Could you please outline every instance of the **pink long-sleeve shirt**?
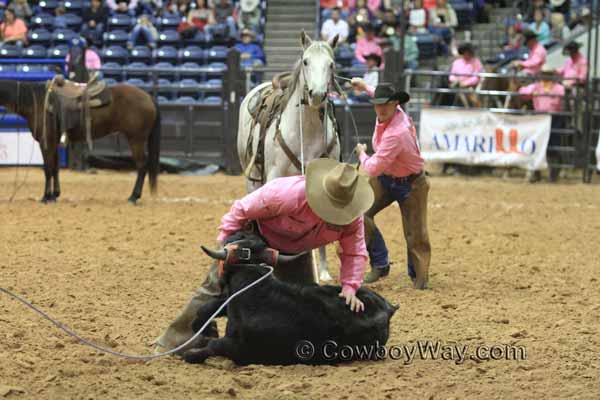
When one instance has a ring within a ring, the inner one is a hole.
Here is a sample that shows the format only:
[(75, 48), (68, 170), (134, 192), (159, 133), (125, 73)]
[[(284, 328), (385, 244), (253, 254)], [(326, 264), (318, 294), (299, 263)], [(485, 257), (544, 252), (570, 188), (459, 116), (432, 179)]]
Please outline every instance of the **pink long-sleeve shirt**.
[[(468, 61), (462, 57), (460, 57), (453, 62), (451, 69), (451, 74), (475, 74), (479, 73), (483, 71), (483, 66), (478, 58), (472, 58)], [(479, 76), (464, 76), (450, 75), (449, 80), (451, 82), (459, 82), (461, 86), (466, 87), (473, 87), (479, 84), (480, 78)]]
[(521, 66), (523, 67), (523, 72), (529, 75), (533, 75), (538, 74), (541, 70), (546, 60), (547, 52), (543, 45), (537, 43), (533, 49), (529, 49), (529, 54), (527, 59), (521, 62)]
[(274, 179), (255, 191), (234, 202), (229, 212), (223, 216), (219, 230), (218, 240), (223, 241), (229, 236), (243, 228), (248, 221), (256, 221), (261, 234), (271, 247), (287, 253), (298, 253), (314, 249), (338, 240), (341, 248), (340, 258), (341, 262), (340, 277), (343, 289), (355, 293), (361, 285), (367, 261), (367, 253), (364, 236), (364, 225), (362, 216), (351, 223), (341, 227), (330, 225), (317, 216), (308, 205), (305, 190), (305, 176), (292, 176)]
[[(100, 58), (94, 51), (90, 49), (86, 49), (85, 56), (85, 65), (87, 69), (97, 70), (101, 68), (101, 62)], [(65, 59), (65, 63), (68, 65), (70, 58), (70, 54), (67, 54)]]
[[(372, 139), (372, 146), (375, 152), (371, 157), (364, 152), (359, 155), (361, 166), (370, 176), (378, 176), (383, 174), (396, 177), (403, 177), (423, 171), (424, 163), (417, 141), (416, 132), (414, 125), (410, 117), (404, 113), (402, 109), (398, 107), (395, 115), (389, 120), (383, 123), (377, 120)], [(372, 97), (374, 93), (374, 88), (369, 86), (366, 92)]]
[(587, 74), (588, 63), (585, 57), (581, 53), (577, 53), (575, 60), (571, 57), (567, 58), (563, 66), (556, 71), (566, 80), (565, 83), (569, 85), (579, 84), (583, 84), (585, 82)]
[(533, 96), (533, 103), (535, 111), (550, 112), (554, 112), (561, 111), (562, 107), (562, 97), (550, 96), (543, 96), (546, 94), (564, 96), (565, 92), (564, 86), (558, 83), (554, 82), (548, 91), (545, 90), (541, 82), (536, 82), (519, 89), (520, 94), (528, 97)]
[[(355, 54), (356, 59), (362, 63), (366, 63), (365, 56), (373, 53), (379, 55), (383, 60), (383, 52), (381, 48), (377, 43), (375, 39), (370, 41), (363, 37), (356, 41)], [(380, 67), (383, 68), (383, 65)]]

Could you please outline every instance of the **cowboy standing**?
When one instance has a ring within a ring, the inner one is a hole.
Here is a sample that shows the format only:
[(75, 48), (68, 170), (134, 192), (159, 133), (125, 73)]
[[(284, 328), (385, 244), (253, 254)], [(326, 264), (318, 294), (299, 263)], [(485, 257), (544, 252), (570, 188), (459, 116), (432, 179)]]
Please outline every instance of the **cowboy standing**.
[(545, 63), (547, 53), (545, 47), (538, 42), (536, 33), (530, 30), (524, 30), (523, 35), (529, 53), (527, 59), (523, 61), (514, 60), (512, 63), (515, 67), (521, 70), (524, 75), (535, 75), (539, 73)]
[(567, 89), (576, 86), (584, 85), (587, 77), (588, 62), (579, 50), (581, 45), (575, 41), (571, 41), (563, 48), (563, 54), (569, 56), (562, 67), (557, 70), (558, 74), (562, 76), (563, 80), (563, 84)]
[[(367, 253), (364, 236), (363, 213), (372, 206), (374, 195), (367, 178), (350, 165), (325, 158), (314, 160), (307, 165), (306, 176), (293, 176), (274, 179), (255, 191), (234, 203), (230, 211), (222, 218), (217, 240), (222, 247), (228, 237), (245, 228), (249, 223), (255, 225), (259, 234), (270, 247), (286, 253), (302, 253), (338, 240), (341, 248), (339, 255), (341, 260), (340, 277), (342, 288), (340, 294), (353, 311), (362, 311), (365, 307), (355, 293), (361, 285), (367, 258)], [(217, 264), (213, 263), (207, 277), (190, 302), (156, 342), (157, 348), (172, 349), (188, 340), (193, 334), (191, 325), (201, 305), (223, 294), (217, 276)], [(292, 276), (294, 272), (276, 268), (275, 272), (291, 273), (286, 280), (302, 281), (302, 277)], [(305, 277), (304, 281), (313, 282), (313, 277)]]
[[(352, 84), (356, 90), (366, 91), (372, 98), (377, 118), (372, 143), (375, 152), (371, 157), (366, 154), (367, 145), (358, 143), (355, 150), (358, 154), (362, 169), (378, 182), (377, 186), (383, 193), (364, 216), (373, 219), (377, 213), (396, 201), (400, 205), (408, 255), (408, 273), (416, 288), (423, 289), (427, 286), (431, 252), (427, 226), (427, 198), (430, 185), (424, 171), (424, 161), (421, 156), (413, 123), (409, 116), (405, 114), (400, 105), (407, 102), (410, 97), (406, 92), (396, 92), (390, 84), (380, 84), (375, 90), (358, 78), (353, 78)], [(372, 269), (365, 279), (366, 283), (373, 282), (389, 274), (388, 251), (381, 233), (376, 227), (368, 247)]]

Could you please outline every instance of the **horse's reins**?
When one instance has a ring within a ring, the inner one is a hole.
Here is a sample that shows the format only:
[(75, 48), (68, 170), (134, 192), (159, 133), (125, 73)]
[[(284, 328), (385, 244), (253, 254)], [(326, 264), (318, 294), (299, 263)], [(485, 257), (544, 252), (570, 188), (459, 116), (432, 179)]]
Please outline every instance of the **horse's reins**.
[(179, 352), (198, 338), (204, 330), (229, 303), (236, 297), (264, 280), (272, 274), (274, 269), (270, 266), (265, 264), (260, 264), (269, 270), (266, 274), (236, 292), (227, 298), (223, 304), (219, 307), (193, 336), (185, 342), (177, 347), (167, 351), (150, 355), (139, 355), (122, 353), (97, 344), (88, 339), (82, 337), (65, 325), (49, 316), (49, 315), (35, 306), (25, 299), (5, 288), (0, 287), (0, 291), (15, 299), (47, 320), (70, 336), (82, 343), (99, 351), (123, 358), (143, 361), (144, 360), (150, 360)]
[[(345, 108), (349, 112), (355, 134), (356, 144), (360, 143), (358, 130), (356, 122), (351, 108), (348, 102), (348, 97), (345, 90), (341, 86), (337, 80), (338, 79), (344, 80), (350, 82), (353, 80), (339, 75), (333, 74), (333, 81), (336, 87), (336, 90), (340, 93), (341, 97), (344, 101)], [(352, 154), (355, 154), (355, 151), (353, 150), (350, 157), (352, 157)]]

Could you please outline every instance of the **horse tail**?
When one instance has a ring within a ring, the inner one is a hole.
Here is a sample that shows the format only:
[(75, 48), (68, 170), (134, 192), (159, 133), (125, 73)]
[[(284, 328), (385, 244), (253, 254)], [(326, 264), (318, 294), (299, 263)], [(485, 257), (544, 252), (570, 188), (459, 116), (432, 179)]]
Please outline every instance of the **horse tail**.
[(156, 194), (157, 188), (157, 180), (160, 169), (160, 151), (161, 129), (161, 122), (160, 109), (155, 99), (154, 101), (155, 109), (156, 111), (154, 123), (150, 132), (148, 139), (148, 154), (147, 169), (149, 177), (150, 188), (152, 194)]

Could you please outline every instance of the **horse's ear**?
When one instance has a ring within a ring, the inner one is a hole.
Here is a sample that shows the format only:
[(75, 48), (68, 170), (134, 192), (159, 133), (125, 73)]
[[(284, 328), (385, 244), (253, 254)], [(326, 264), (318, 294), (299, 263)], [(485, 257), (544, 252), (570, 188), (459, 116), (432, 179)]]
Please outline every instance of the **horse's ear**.
[(330, 47), (334, 50), (339, 40), (339, 34), (336, 34), (329, 42)]
[(312, 40), (310, 38), (305, 32), (306, 31), (302, 30), (301, 35), (301, 41), (303, 49), (305, 50), (312, 44)]

